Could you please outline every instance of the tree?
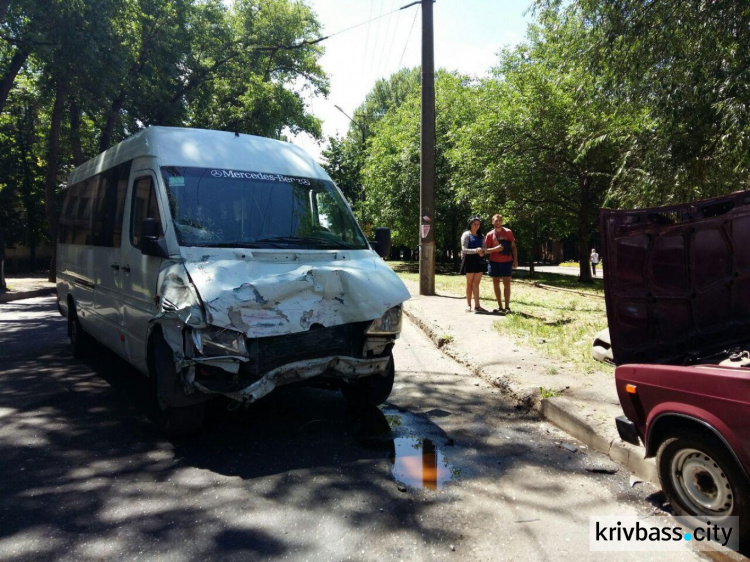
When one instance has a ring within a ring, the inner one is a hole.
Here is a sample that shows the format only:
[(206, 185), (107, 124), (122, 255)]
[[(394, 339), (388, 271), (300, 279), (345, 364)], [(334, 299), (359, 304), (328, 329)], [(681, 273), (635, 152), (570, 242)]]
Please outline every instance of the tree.
[(631, 163), (621, 185), (629, 188), (612, 191), (610, 204), (647, 205), (683, 202), (749, 187), (750, 153), (747, 149), (750, 130), (750, 16), (745, 3), (725, 0), (706, 2), (695, 0), (652, 1), (648, 0), (619, 0), (615, 2), (583, 0), (562, 7), (561, 2), (537, 2), (540, 15), (555, 13), (560, 18), (581, 20), (587, 25), (588, 49), (579, 51), (578, 59), (586, 65), (588, 74), (597, 77), (612, 97), (618, 98), (621, 106), (640, 107), (650, 122), (634, 134), (635, 141), (630, 154)]
[(386, 79), (378, 80), (373, 88), (367, 95), (364, 102), (355, 110), (347, 135), (341, 139), (329, 139), (330, 148), (322, 153), (326, 159), (324, 167), (344, 193), (352, 206), (360, 222), (367, 229), (372, 220), (366, 213), (366, 193), (363, 174), (368, 154), (368, 138), (374, 134), (376, 124), (390, 111), (394, 111), (406, 101), (415, 95), (419, 95), (421, 74), (419, 68), (408, 69), (403, 68)]
[[(418, 92), (413, 92), (399, 105), (388, 109), (375, 125), (373, 137), (368, 141), (367, 161), (362, 175), (367, 195), (366, 208), (374, 223), (391, 226), (394, 244), (415, 247), (419, 241), (420, 132), (418, 120), (420, 99)], [(435, 211), (434, 223), (436, 244), (445, 259), (453, 259), (457, 263), (460, 247), (460, 235), (472, 213), (468, 199), (459, 197), (451, 180), (455, 171), (454, 163), (446, 156), (457, 141), (457, 132), (462, 123), (473, 120), (474, 104), (470, 101), (473, 89), (471, 80), (464, 76), (439, 70), (436, 76), (436, 148)]]
[[(626, 157), (634, 142), (630, 133), (636, 112), (626, 111), (602, 87), (601, 82), (587, 72), (579, 56), (570, 56), (582, 49), (586, 42), (587, 28), (579, 18), (559, 18), (556, 13), (548, 12), (539, 18), (539, 24), (531, 27), (527, 44), (503, 52), (493, 77), (485, 82), (480, 91), (480, 112), (478, 118), (463, 129), (459, 149), (453, 156), (468, 178), (483, 173), (492, 193), (487, 199), (496, 205), (519, 209), (539, 208), (559, 233), (576, 234), (581, 281), (591, 281), (591, 273), (585, 263), (591, 238), (598, 227), (598, 211), (609, 193), (621, 182), (619, 172), (627, 163)], [(472, 194), (471, 185), (464, 183), (462, 193)]]
[[(13, 108), (21, 91), (19, 82), (32, 89), (40, 103), (38, 127), (46, 137), (46, 142), (29, 145), (34, 153), (30, 161), (45, 163), (46, 171), (41, 178), (29, 171), (26, 177), (35, 184), (25, 191), (35, 197), (42, 191), (50, 240), (56, 240), (57, 194), (71, 168), (147, 125), (200, 126), (279, 137), (284, 128), (320, 135), (320, 122), (307, 112), (302, 97), (308, 93), (327, 93), (327, 80), (317, 61), (322, 54), (318, 22), (307, 5), (291, 0), (237, 0), (229, 6), (222, 0), (98, 0), (94, 2), (62, 0), (29, 0), (25, 2), (0, 2), (0, 125), (18, 126), (20, 120), (7, 116), (6, 92)], [(15, 132), (0, 138), (0, 151), (17, 151), (21, 136)], [(10, 185), (17, 179), (9, 173), (0, 178), (0, 197), (11, 197)], [(3, 230), (7, 236), (15, 219), (3, 216)], [(49, 275), (54, 276), (54, 258)]]

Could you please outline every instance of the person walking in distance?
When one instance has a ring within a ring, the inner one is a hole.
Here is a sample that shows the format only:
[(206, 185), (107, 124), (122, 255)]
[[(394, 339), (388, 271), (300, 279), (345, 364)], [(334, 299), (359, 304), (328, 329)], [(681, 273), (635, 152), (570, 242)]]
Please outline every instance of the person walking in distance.
[[(493, 312), (504, 314), (510, 313), (511, 279), (512, 269), (518, 268), (517, 251), (515, 238), (511, 230), (504, 227), (502, 215), (496, 214), (491, 218), (494, 229), (487, 234), (485, 238), (486, 253), (489, 254), (489, 274), (492, 278), (494, 291), (498, 306)], [(503, 285), (504, 306), (501, 298), (500, 285), (502, 279)]]
[(599, 255), (596, 251), (596, 249), (592, 247), (590, 258), (590, 262), (591, 266), (592, 274), (595, 278), (597, 276), (596, 272), (596, 268), (600, 260)]
[(471, 301), (473, 295), (474, 301), (474, 311), (479, 313), (486, 312), (481, 306), (480, 301), (480, 284), (483, 273), (487, 270), (487, 265), (483, 258), (484, 254), (484, 239), (480, 231), (481, 225), (481, 220), (477, 217), (472, 217), (469, 222), (468, 230), (463, 233), (461, 237), (462, 256), (460, 273), (466, 276), (466, 293), (467, 305), (466, 312), (472, 312)]

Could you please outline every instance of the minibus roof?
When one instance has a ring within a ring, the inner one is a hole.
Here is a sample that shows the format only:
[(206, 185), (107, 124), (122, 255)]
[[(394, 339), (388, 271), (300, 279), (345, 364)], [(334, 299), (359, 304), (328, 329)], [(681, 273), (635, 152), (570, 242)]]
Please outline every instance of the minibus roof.
[(293, 144), (267, 138), (229, 132), (190, 128), (164, 127), (155, 126), (145, 129), (114, 146), (78, 167), (70, 174), (69, 185), (135, 158), (150, 156), (158, 158), (158, 166), (180, 166), (264, 172), (320, 179), (330, 179), (320, 165), (301, 148)]

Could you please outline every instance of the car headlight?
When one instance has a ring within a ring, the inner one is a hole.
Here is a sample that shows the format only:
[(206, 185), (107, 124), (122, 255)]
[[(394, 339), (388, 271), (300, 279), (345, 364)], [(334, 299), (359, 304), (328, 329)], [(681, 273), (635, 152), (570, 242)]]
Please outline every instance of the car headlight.
[(222, 329), (211, 326), (205, 329), (193, 331), (193, 340), (198, 351), (205, 356), (247, 356), (247, 351), (244, 334), (232, 330)]
[(401, 330), (402, 320), (402, 310), (400, 305), (389, 309), (378, 319), (373, 322), (367, 331), (367, 334), (374, 335), (399, 334)]

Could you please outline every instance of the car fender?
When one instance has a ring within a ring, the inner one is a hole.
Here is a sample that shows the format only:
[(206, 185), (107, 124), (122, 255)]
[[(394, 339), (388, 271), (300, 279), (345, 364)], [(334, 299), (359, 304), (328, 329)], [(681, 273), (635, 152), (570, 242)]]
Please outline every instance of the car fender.
[(737, 452), (742, 450), (738, 438), (724, 422), (714, 414), (697, 407), (681, 403), (665, 402), (655, 407), (650, 413), (646, 424), (645, 441), (646, 457), (650, 457), (655, 455), (660, 443), (653, 440), (656, 431), (663, 423), (676, 418), (681, 418), (686, 421), (691, 421), (698, 424), (714, 435), (726, 448), (735, 460), (746, 477), (750, 477), (748, 473), (747, 466), (739, 456)]

